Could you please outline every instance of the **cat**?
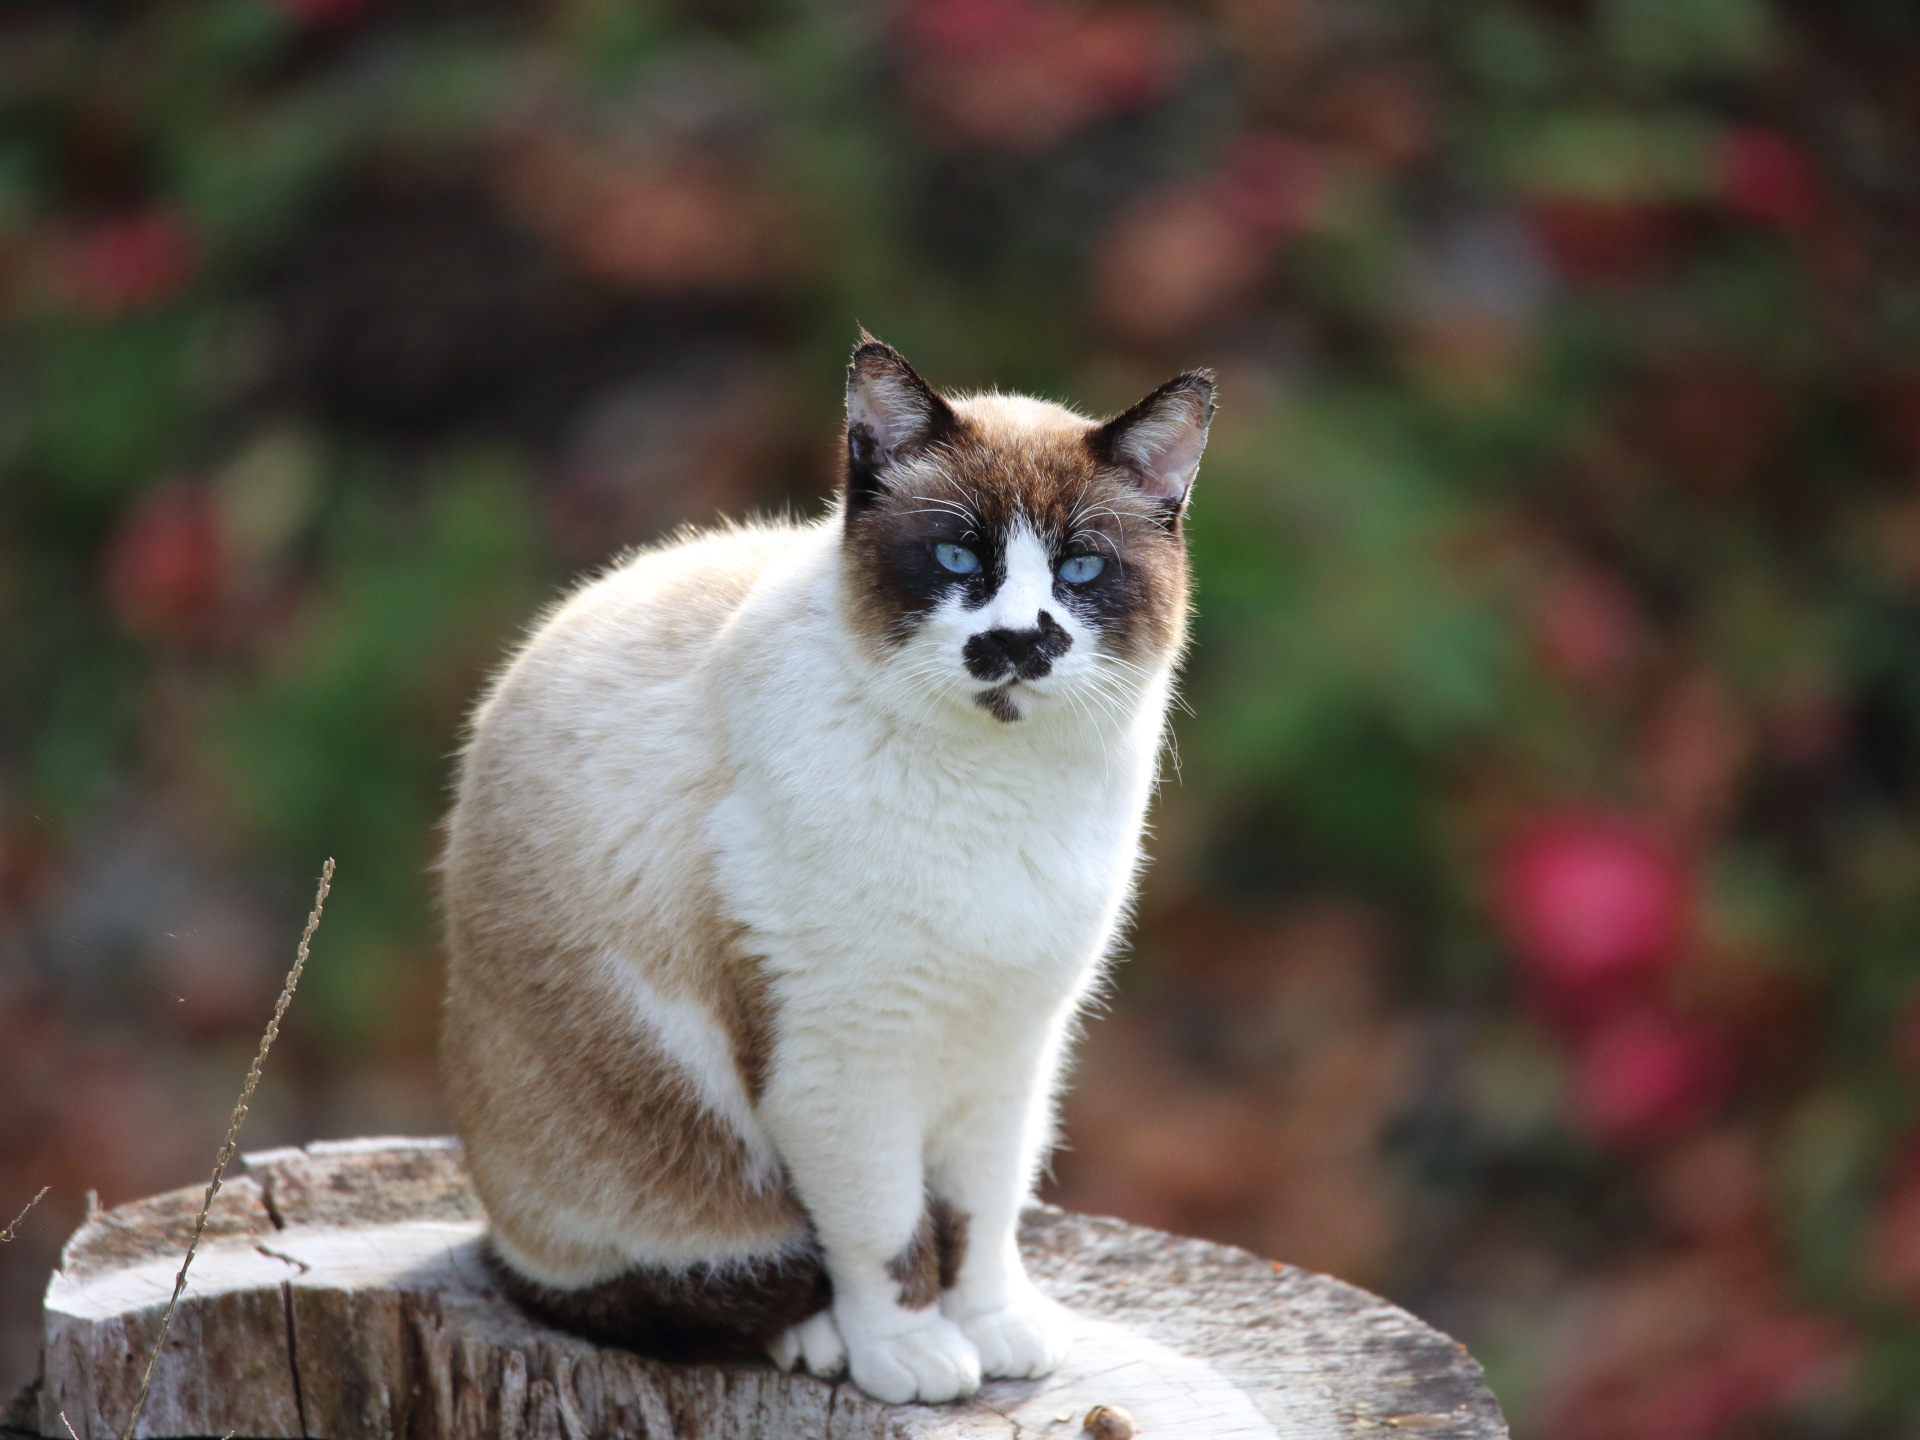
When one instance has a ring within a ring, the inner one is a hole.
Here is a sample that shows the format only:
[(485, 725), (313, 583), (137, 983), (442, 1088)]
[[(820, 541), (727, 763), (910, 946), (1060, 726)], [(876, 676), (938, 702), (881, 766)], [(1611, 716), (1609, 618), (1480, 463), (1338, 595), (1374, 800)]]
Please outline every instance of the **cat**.
[(662, 1356), (769, 1355), (897, 1403), (959, 1399), (988, 1378), (1044, 1375), (1062, 1358), (1067, 1322), (1024, 1274), (1015, 1227), (1052, 1139), (1053, 1098), (1078, 1009), (1101, 973), (1131, 898), (1188, 613), (1184, 515), (1215, 405), (1211, 372), (1184, 372), (1104, 424), (1035, 398), (937, 394), (897, 351), (863, 333), (848, 369), (845, 486), (825, 519), (731, 525), (642, 550), (581, 587), (543, 619), (474, 712), (441, 861), (449, 960), (442, 1049), (446, 1089), (489, 1222), (490, 1260), (506, 1293), (559, 1327)]

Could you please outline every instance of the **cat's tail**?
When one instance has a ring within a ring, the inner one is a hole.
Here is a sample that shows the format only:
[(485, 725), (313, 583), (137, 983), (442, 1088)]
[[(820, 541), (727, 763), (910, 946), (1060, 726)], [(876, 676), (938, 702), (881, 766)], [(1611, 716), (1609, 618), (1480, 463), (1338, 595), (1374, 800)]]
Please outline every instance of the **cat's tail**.
[(516, 1271), (488, 1240), (483, 1249), (491, 1274), (507, 1295), (535, 1318), (597, 1342), (613, 1344), (659, 1358), (682, 1360), (740, 1359), (764, 1356), (778, 1336), (829, 1307), (833, 1293), (818, 1245), (814, 1241), (769, 1256), (719, 1262), (698, 1262), (682, 1268), (640, 1266), (583, 1288), (564, 1289), (533, 1280)]

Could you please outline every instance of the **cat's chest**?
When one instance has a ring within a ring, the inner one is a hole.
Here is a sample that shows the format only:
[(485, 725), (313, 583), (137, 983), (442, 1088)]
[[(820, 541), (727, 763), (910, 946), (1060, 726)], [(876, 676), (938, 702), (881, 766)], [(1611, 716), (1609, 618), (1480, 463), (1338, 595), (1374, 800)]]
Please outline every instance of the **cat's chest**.
[(1125, 757), (1105, 757), (1101, 765), (1049, 765), (1015, 754), (998, 766), (896, 752), (869, 753), (861, 763), (807, 766), (748, 778), (716, 816), (717, 865), (745, 920), (757, 929), (843, 949), (867, 947), (893, 954), (924, 950), (1019, 963), (1100, 943), (1124, 894), (1135, 854), (1144, 789)]

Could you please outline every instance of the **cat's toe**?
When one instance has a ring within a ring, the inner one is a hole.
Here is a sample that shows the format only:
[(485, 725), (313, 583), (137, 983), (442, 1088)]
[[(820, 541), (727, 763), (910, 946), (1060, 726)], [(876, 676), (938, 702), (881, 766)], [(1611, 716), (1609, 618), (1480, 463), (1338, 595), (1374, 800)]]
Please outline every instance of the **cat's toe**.
[(792, 1333), (796, 1336), (806, 1369), (813, 1375), (823, 1378), (833, 1378), (845, 1372), (847, 1361), (846, 1348), (831, 1310), (824, 1310), (795, 1327)]
[(972, 1395), (981, 1383), (981, 1366), (977, 1350), (956, 1325), (936, 1314), (928, 1322), (902, 1333), (849, 1343), (848, 1352), (852, 1377), (861, 1390), (887, 1403), (942, 1403)]
[(767, 1345), (767, 1353), (777, 1367), (784, 1372), (791, 1372), (803, 1354), (799, 1334), (799, 1326), (793, 1326), (781, 1332)]
[(1049, 1374), (1064, 1358), (1071, 1338), (1067, 1317), (1061, 1307), (1034, 1291), (1007, 1305), (959, 1318), (960, 1328), (978, 1351), (983, 1375), (995, 1378), (1031, 1378)]
[(778, 1368), (789, 1373), (799, 1367), (816, 1377), (832, 1379), (846, 1370), (846, 1349), (830, 1310), (823, 1310), (810, 1318), (785, 1330), (768, 1345), (768, 1353)]

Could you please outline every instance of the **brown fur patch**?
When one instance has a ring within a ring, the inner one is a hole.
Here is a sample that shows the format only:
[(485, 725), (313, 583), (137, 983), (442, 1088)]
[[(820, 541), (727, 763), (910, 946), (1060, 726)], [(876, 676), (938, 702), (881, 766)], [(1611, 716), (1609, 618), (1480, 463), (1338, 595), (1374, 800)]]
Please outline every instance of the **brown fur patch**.
[(586, 1256), (550, 1223), (555, 1211), (598, 1213), (638, 1232), (699, 1245), (756, 1240), (770, 1247), (804, 1223), (800, 1208), (781, 1180), (760, 1174), (742, 1141), (697, 1096), (684, 1076), (597, 987), (568, 974), (592, 963), (586, 955), (523, 955), (514, 979), (503, 965), (477, 987), (470, 978), (450, 994), (443, 1043), (444, 1061), (461, 1082), (448, 1091), (458, 1130), (483, 1142), (469, 1148), (469, 1168), (493, 1226), (518, 1251), (552, 1274), (603, 1271), (621, 1262), (615, 1256)]
[[(766, 563), (794, 533), (771, 527), (696, 540), (654, 558), (662, 571), (650, 587), (572, 629), (573, 643), (604, 648), (605, 665), (555, 677), (549, 652), (530, 651), (507, 672), (478, 715), (443, 865), (449, 960), (441, 1058), (447, 1092), (473, 1177), (504, 1246), (536, 1273), (565, 1286), (603, 1281), (632, 1263), (600, 1233), (644, 1237), (667, 1253), (766, 1254), (790, 1243), (805, 1223), (798, 1203), (661, 1051), (606, 967), (608, 955), (622, 957), (664, 998), (694, 1002), (723, 1029), (749, 1101), (764, 1086), (777, 1016), (759, 962), (741, 947), (739, 928), (724, 919), (690, 827), (706, 805), (688, 796), (683, 828), (649, 836), (657, 860), (645, 894), (614, 848), (576, 825), (568, 794), (598, 785), (599, 737), (557, 728), (544, 700), (556, 687), (679, 684)], [(602, 701), (600, 713), (622, 714), (617, 703)]]
[(952, 1288), (964, 1263), (967, 1250), (971, 1216), (945, 1202), (935, 1200), (928, 1209), (934, 1221), (939, 1261), (938, 1270), (939, 1285), (943, 1291)]
[(775, 1010), (764, 971), (734, 946), (740, 958), (733, 968), (721, 999), (720, 1018), (731, 1040), (735, 1065), (751, 1104), (757, 1106), (764, 1091), (772, 1058)]
[(908, 1310), (925, 1309), (937, 1302), (940, 1294), (954, 1284), (965, 1256), (970, 1217), (940, 1199), (929, 1200), (909, 1244), (887, 1264), (887, 1275), (897, 1283), (899, 1303)]

